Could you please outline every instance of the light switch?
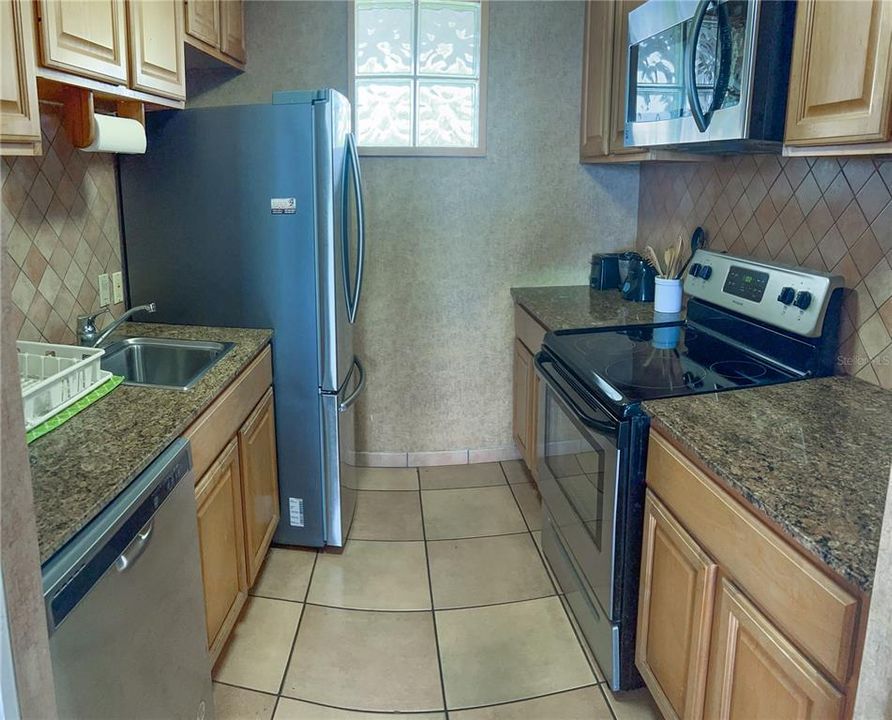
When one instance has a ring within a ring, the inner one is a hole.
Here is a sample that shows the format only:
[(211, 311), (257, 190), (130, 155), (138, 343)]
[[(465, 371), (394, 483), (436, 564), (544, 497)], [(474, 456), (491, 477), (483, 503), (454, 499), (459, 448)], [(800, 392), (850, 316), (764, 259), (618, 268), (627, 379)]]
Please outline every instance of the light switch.
[(120, 271), (112, 274), (113, 302), (118, 303), (123, 302), (123, 290), (122, 273)]
[(98, 275), (99, 296), (100, 300), (100, 306), (104, 307), (110, 304), (110, 288), (109, 275), (105, 273)]

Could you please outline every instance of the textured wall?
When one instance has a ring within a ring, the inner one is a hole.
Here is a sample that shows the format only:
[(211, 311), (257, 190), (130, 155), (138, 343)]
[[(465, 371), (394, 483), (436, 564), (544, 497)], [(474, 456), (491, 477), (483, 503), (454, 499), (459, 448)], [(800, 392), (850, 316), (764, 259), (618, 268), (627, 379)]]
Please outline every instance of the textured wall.
[[(74, 149), (59, 124), (58, 107), (41, 103), (43, 155), (38, 157), (2, 157), (2, 229), (5, 248), (1, 258), (4, 283), (10, 287), (13, 304), (10, 326), (19, 339), (71, 344), (75, 342), (76, 316), (99, 309), (98, 274), (121, 271), (121, 258), (114, 160), (111, 154), (83, 153)], [(117, 314), (123, 305), (110, 308)], [(108, 314), (99, 323), (108, 322)]]
[(672, 242), (680, 232), (688, 237), (698, 224), (709, 234), (710, 248), (838, 273), (845, 277), (848, 289), (841, 326), (842, 342), (838, 370), (888, 388), (892, 388), (892, 160), (853, 158), (790, 159), (773, 155), (732, 156), (713, 162), (693, 163), (655, 163), (641, 167), (638, 230), (639, 247), (650, 244), (658, 248)]
[[(359, 449), (376, 452), (439, 451), (511, 447), (511, 351), (513, 320), (509, 288), (514, 285), (586, 283), (590, 253), (634, 244), (638, 193), (638, 167), (582, 167), (578, 161), (583, 12), (582, 2), (495, 2), (491, 4), (486, 158), (363, 158), (369, 250), (357, 345), (369, 373), (367, 393), (360, 407)], [(192, 106), (267, 101), (272, 90), (329, 85), (346, 89), (347, 12), (345, 3), (249, 3), (248, 71), (232, 80), (210, 74), (192, 81), (204, 94), (189, 101)]]

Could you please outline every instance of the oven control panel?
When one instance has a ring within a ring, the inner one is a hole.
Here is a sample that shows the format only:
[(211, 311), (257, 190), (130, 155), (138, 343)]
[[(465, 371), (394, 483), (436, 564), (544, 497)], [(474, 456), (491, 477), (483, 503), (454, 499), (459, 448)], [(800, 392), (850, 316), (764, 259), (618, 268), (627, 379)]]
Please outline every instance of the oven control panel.
[(760, 321), (806, 337), (820, 336), (829, 299), (834, 290), (843, 287), (843, 277), (805, 268), (763, 262), (758, 260), (704, 250), (698, 250), (691, 262), (684, 283), (684, 289), (687, 294)]

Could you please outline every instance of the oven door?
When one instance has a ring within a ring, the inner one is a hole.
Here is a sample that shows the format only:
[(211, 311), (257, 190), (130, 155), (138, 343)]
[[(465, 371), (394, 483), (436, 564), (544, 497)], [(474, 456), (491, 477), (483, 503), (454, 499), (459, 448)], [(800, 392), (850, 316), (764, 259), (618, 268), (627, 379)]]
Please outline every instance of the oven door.
[(749, 134), (749, 112), (756, 33), (760, 3), (754, 0), (650, 0), (629, 14), (628, 65), (626, 104), (625, 145), (630, 146), (656, 146), (746, 139)]
[(616, 498), (622, 459), (618, 443), (621, 425), (544, 352), (535, 359), (541, 378), (539, 460), (539, 485), (546, 511), (569, 555), (590, 588), (602, 614), (612, 621), (619, 620), (619, 601), (615, 591)]

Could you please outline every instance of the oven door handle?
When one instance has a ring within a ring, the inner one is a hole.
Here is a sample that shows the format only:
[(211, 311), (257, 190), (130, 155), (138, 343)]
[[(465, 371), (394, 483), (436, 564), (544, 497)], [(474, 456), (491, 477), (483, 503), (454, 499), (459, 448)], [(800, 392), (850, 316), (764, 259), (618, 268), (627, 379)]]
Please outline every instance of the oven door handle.
[(611, 422), (597, 419), (593, 417), (572, 398), (562, 385), (570, 383), (569, 379), (554, 374), (546, 368), (546, 362), (552, 361), (543, 361), (541, 352), (535, 358), (536, 367), (554, 391), (579, 419), (585, 425), (608, 435), (615, 435), (617, 431), (617, 425)]
[[(706, 132), (711, 122), (714, 111), (720, 107), (728, 88), (730, 74), (731, 52), (730, 29), (724, 10), (717, 0), (700, 0), (692, 20), (693, 28), (690, 39), (685, 49), (685, 89), (692, 116), (700, 132)], [(716, 10), (718, 25), (718, 45), (717, 49), (719, 67), (713, 89), (713, 98), (709, 109), (704, 112), (700, 100), (696, 82), (696, 66), (697, 46), (707, 10), (711, 3), (716, 3)]]

